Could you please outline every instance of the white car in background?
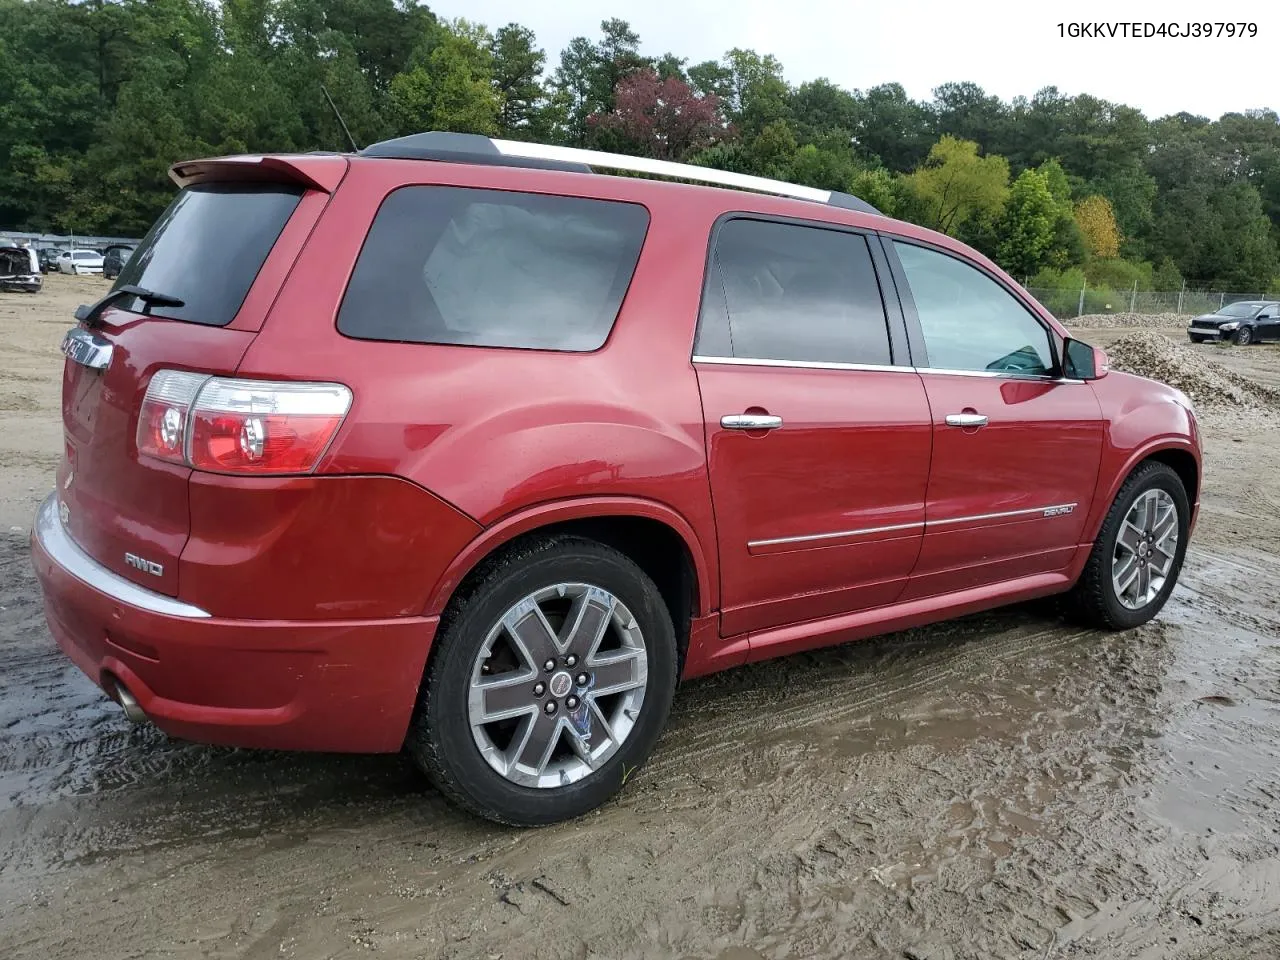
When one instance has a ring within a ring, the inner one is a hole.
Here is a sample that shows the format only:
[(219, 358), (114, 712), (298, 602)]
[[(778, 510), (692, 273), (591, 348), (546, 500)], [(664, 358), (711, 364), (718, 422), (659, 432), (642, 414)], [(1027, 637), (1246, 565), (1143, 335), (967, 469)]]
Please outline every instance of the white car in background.
[(92, 274), (101, 275), (103, 270), (103, 255), (93, 250), (77, 250), (64, 252), (56, 261), (58, 270), (62, 273), (75, 275), (86, 274)]

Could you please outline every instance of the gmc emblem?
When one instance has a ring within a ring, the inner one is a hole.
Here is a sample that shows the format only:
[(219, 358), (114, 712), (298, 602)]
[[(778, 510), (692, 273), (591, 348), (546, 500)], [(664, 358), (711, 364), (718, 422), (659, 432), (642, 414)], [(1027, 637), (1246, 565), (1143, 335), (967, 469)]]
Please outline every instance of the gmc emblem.
[(126, 564), (134, 568), (158, 577), (163, 575), (163, 567), (162, 565), (138, 556), (132, 553), (126, 552), (124, 556)]

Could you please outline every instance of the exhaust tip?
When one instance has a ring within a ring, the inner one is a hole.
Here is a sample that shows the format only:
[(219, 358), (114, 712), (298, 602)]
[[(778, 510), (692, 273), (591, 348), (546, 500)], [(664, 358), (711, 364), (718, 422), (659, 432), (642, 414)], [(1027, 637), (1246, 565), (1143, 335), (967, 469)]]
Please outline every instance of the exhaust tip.
[(118, 681), (113, 684), (114, 697), (121, 706), (126, 718), (133, 723), (140, 724), (148, 722), (148, 718), (133, 696), (123, 684)]

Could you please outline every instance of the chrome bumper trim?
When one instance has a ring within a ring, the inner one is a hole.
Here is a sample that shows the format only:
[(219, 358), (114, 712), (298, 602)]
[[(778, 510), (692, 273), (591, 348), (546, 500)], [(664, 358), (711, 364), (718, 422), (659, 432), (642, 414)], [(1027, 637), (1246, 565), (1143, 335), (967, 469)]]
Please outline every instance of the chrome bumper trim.
[(57, 494), (53, 493), (43, 502), (38, 511), (35, 526), (35, 535), (44, 551), (65, 571), (88, 586), (127, 605), (161, 615), (193, 619), (211, 618), (211, 614), (200, 608), (143, 588), (108, 569), (89, 556), (75, 543), (65, 529), (59, 516)]

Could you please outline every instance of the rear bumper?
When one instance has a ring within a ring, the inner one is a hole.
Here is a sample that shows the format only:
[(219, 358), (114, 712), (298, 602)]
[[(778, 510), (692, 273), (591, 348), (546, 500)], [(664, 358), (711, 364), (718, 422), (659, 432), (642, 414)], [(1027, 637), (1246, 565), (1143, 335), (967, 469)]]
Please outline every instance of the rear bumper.
[(43, 589), (46, 619), (57, 644), (87, 676), (114, 697), (117, 684), (123, 684), (147, 717), (166, 733), (184, 739), (235, 746), (351, 752), (393, 752), (400, 748), (412, 713), (426, 657), (438, 622), (436, 618), (402, 617), (379, 620), (323, 621), (228, 620), (133, 584), (97, 563), (73, 542), (60, 524), (55, 494), (41, 506), (32, 535), (33, 564)]

